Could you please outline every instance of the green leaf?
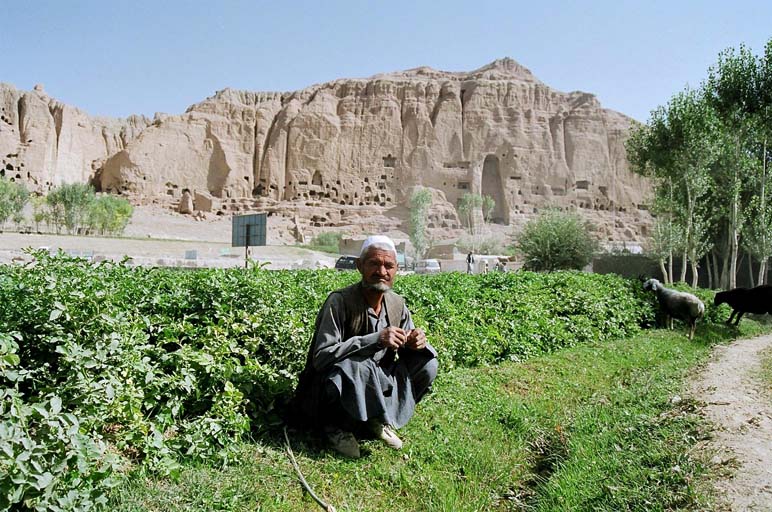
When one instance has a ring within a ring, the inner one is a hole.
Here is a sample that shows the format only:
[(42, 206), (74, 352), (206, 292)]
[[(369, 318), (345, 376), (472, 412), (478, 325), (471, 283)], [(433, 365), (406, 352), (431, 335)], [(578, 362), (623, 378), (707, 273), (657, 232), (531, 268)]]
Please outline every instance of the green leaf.
[(13, 448), (10, 443), (3, 441), (4, 442), (0, 442), (0, 450), (8, 456), (8, 457), (13, 458), (14, 454), (14, 452)]
[(49, 411), (42, 405), (38, 403), (37, 403), (30, 406), (39, 414), (44, 418), (48, 418), (49, 416)]
[(53, 396), (50, 401), (51, 407), (51, 413), (55, 415), (59, 414), (61, 412), (62, 406), (62, 402), (61, 398), (57, 396)]
[(37, 488), (41, 490), (47, 488), (53, 483), (55, 478), (54, 475), (49, 472), (46, 472), (39, 476), (38, 476), (36, 484)]
[(24, 495), (24, 491), (27, 485), (22, 485), (27, 482), (13, 482), (17, 484), (17, 486), (14, 490), (9, 496), (9, 500), (11, 504), (20, 503)]

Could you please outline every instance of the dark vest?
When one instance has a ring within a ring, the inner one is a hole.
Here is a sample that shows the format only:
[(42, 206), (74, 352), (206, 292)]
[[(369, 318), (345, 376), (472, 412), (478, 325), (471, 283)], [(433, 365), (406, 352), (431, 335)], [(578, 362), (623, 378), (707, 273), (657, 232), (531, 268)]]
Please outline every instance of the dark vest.
[[(291, 423), (302, 424), (315, 427), (323, 427), (317, 423), (320, 419), (320, 411), (325, 374), (317, 371), (313, 364), (313, 358), (317, 333), (323, 312), (321, 309), (316, 319), (314, 332), (310, 345), (304, 370), (300, 374), (298, 384), (290, 404), (288, 418)], [(347, 340), (352, 337), (365, 335), (369, 333), (369, 325), (367, 311), (368, 306), (364, 296), (360, 282), (339, 290), (334, 291), (329, 295), (338, 294), (342, 295), (344, 307), (342, 340)], [(390, 290), (384, 294), (382, 306), (385, 307), (388, 326), (399, 327), (405, 303), (402, 297)], [(388, 351), (381, 364), (389, 364), (394, 359), (394, 351)]]

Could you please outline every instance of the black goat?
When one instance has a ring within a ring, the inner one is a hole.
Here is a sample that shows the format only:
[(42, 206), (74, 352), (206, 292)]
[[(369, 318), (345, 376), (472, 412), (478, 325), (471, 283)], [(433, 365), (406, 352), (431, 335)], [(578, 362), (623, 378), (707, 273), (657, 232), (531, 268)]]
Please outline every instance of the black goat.
[(714, 302), (716, 306), (723, 304), (728, 304), (733, 310), (726, 323), (731, 325), (734, 317), (734, 326), (738, 325), (742, 316), (746, 313), (763, 314), (767, 313), (772, 314), (772, 285), (761, 285), (753, 288), (735, 288), (731, 290), (719, 292), (715, 295)]

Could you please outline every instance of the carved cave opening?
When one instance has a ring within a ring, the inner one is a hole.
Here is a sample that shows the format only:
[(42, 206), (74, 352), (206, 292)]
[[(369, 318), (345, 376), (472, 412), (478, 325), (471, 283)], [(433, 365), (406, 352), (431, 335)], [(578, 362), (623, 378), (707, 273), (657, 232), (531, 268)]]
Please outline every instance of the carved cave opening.
[(230, 171), (224, 151), (218, 141), (210, 139), (206, 139), (213, 149), (208, 163), (207, 176), (207, 188), (210, 193), (216, 197), (223, 197), (223, 195), (230, 197), (229, 192), (224, 190), (227, 182)]
[(483, 164), (481, 194), (491, 196), (495, 202), (495, 207), (491, 215), (491, 222), (504, 225), (508, 224), (508, 213), (506, 200), (504, 196), (504, 187), (499, 168), (499, 158), (494, 155), (487, 155)]

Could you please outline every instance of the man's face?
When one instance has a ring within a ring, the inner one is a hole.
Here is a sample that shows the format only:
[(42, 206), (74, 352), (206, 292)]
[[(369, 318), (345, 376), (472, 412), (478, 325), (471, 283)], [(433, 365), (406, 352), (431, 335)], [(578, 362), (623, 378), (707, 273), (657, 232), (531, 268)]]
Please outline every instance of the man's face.
[(384, 292), (391, 289), (398, 267), (396, 256), (393, 251), (374, 248), (367, 251), (364, 257), (357, 260), (357, 267), (362, 277), (362, 282), (365, 288), (372, 289), (377, 291)]

